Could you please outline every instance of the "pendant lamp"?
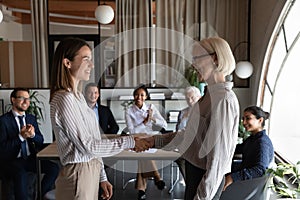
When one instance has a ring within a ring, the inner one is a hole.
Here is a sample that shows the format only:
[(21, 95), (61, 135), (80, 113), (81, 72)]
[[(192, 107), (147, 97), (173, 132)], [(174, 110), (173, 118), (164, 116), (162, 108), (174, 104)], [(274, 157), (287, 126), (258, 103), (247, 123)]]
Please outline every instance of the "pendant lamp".
[(100, 24), (108, 24), (112, 22), (114, 18), (114, 11), (112, 7), (108, 5), (104, 4), (103, 4), (101, 5), (100, 5), (96, 8), (95, 13), (95, 17)]

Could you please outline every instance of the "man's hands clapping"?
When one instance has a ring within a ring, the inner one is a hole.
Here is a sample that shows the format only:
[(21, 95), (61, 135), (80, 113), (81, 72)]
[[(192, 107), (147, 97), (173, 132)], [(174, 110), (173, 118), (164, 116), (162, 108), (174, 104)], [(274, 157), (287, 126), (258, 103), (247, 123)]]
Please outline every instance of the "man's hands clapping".
[(21, 135), (24, 139), (31, 138), (35, 136), (35, 130), (33, 125), (29, 124), (26, 124), (28, 125), (22, 127), (21, 130), (20, 135), (21, 133)]

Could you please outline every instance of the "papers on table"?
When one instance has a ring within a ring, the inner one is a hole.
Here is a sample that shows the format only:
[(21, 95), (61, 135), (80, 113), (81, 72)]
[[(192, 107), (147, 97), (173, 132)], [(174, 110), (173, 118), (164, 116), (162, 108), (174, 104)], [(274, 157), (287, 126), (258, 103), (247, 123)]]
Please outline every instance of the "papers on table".
[[(151, 148), (145, 151), (141, 152), (138, 153), (156, 153), (157, 152), (157, 148)], [(133, 150), (129, 150), (127, 151), (136, 152)]]

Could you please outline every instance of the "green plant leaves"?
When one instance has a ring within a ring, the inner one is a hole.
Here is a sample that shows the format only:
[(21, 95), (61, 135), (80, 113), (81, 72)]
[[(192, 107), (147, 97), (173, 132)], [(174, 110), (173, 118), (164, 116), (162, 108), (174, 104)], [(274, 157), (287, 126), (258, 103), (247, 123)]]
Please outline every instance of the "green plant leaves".
[(270, 187), (281, 197), (296, 198), (297, 198), (297, 193), (299, 196), (300, 190), (300, 161), (298, 161), (296, 165), (288, 163), (278, 163), (276, 168), (273, 168), (267, 169), (267, 173), (271, 174), (273, 178), (273, 185), (272, 183)]
[(46, 98), (37, 91), (30, 91), (29, 96), (30, 94), (30, 104), (26, 112), (26, 113), (33, 114), (37, 119), (37, 121), (42, 120), (44, 120), (43, 110), (44, 108), (44, 102), (39, 99), (40, 96)]

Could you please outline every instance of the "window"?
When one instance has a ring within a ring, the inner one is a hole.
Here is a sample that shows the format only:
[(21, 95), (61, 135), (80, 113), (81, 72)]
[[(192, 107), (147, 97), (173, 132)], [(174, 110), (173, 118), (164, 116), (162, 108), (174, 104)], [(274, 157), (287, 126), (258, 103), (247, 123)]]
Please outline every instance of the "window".
[(300, 135), (299, 116), (300, 108), (299, 103), (300, 95), (299, 91), (300, 83), (299, 75), (300, 73), (299, 62), (300, 40), (300, 26), (298, 21), (300, 13), (300, 1), (288, 1), (286, 7), (285, 5), (286, 10), (283, 10), (284, 15), (282, 15), (277, 26), (269, 43), (275, 43), (273, 47), (271, 46), (268, 50), (271, 55), (267, 60), (263, 70), (262, 76), (261, 89), (264, 92), (260, 92), (262, 101), (260, 103), (264, 109), (269, 110), (271, 115), (268, 126), (268, 131), (276, 152), (278, 152), (285, 160), (295, 163), (300, 160), (298, 152), (298, 146), (300, 142)]

